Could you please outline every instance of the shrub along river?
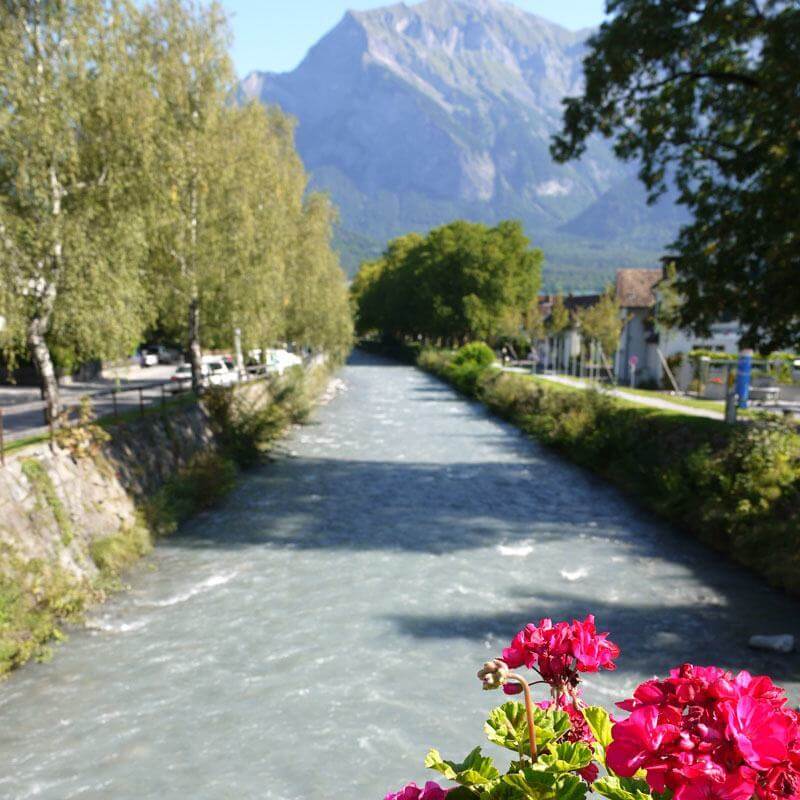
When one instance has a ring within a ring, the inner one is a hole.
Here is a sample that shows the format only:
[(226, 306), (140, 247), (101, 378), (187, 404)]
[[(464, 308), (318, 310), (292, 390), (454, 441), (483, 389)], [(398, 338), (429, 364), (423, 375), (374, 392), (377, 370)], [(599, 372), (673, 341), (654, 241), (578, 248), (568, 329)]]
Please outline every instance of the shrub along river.
[(525, 622), (544, 616), (565, 618), (593, 612), (622, 648), (618, 672), (588, 677), (588, 699), (608, 705), (629, 694), (639, 681), (686, 660), (771, 673), (798, 701), (800, 658), (748, 650), (751, 634), (800, 633), (800, 606), (703, 547), (656, 522), (615, 491), (535, 445), (434, 379), (410, 368), (357, 354), (341, 374), (343, 388), (309, 426), (294, 431), (273, 463), (247, 475), (223, 508), (202, 516), (166, 542), (128, 578), (132, 589), (93, 613), (88, 631), (75, 631), (50, 664), (28, 666), (0, 687), (0, 798), (137, 798), (377, 799), (408, 780), (425, 778), (422, 762), (428, 746), (437, 746), (446, 758), (461, 757), (481, 739), (485, 713), (502, 696), (482, 693), (475, 672), (486, 658), (495, 655)]

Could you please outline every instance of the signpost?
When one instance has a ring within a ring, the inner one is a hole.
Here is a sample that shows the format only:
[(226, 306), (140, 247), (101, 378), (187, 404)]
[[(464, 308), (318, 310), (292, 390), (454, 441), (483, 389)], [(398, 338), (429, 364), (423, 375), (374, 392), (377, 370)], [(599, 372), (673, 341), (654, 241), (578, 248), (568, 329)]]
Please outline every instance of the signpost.
[(749, 398), (752, 370), (753, 350), (744, 350), (740, 352), (738, 363), (736, 378), (736, 393), (738, 397), (738, 407), (746, 410), (749, 406)]
[(635, 389), (636, 379), (636, 371), (638, 364), (638, 356), (633, 355), (629, 359), (628, 363), (630, 370), (630, 387)]

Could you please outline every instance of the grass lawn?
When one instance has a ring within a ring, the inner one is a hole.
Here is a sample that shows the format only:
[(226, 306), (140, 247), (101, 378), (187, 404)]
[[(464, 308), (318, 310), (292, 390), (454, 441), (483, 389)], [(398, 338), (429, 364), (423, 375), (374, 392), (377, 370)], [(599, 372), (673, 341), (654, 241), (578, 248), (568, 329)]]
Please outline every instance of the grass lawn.
[[(681, 415), (680, 406), (696, 409), (706, 410), (724, 414), (725, 408), (724, 402), (690, 397), (673, 395), (666, 391), (638, 389), (617, 386), (614, 390), (624, 394), (631, 395), (631, 400), (626, 400), (617, 395), (614, 399), (622, 404), (645, 408), (667, 414), (674, 414)], [(546, 386), (552, 390), (559, 390), (569, 392), (580, 392), (586, 390), (577, 387), (573, 387), (553, 381), (538, 375), (526, 375), (527, 378)], [(635, 396), (646, 398), (652, 398), (662, 400), (676, 406), (675, 411), (653, 408), (637, 402)], [(751, 418), (765, 412), (752, 408), (745, 411), (739, 410), (738, 417)], [(601, 388), (613, 388), (606, 384), (601, 384)], [(576, 380), (580, 380), (571, 376), (564, 376)]]
[(635, 389), (622, 386), (616, 390), (624, 393), (648, 398), (654, 398), (675, 404), (699, 409), (716, 411), (724, 414), (725, 406), (724, 402), (693, 397), (675, 395), (665, 391), (657, 390)]

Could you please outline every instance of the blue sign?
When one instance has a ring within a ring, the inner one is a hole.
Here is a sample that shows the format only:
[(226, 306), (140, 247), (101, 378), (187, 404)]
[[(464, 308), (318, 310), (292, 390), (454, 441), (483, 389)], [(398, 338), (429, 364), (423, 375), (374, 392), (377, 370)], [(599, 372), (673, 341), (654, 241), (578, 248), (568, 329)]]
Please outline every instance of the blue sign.
[(751, 381), (753, 350), (745, 350), (740, 353), (738, 363), (736, 379), (736, 393), (738, 397), (738, 407), (741, 409), (747, 409), (749, 404), (749, 394)]

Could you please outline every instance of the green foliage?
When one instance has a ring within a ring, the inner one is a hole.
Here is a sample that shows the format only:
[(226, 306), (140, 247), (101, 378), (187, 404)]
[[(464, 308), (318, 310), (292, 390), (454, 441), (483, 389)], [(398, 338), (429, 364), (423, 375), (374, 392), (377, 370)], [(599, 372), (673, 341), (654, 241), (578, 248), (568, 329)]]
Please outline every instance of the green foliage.
[(144, 522), (140, 520), (136, 524), (122, 529), (116, 534), (93, 541), (90, 546), (90, 557), (103, 576), (113, 582), (123, 571), (152, 550), (152, 537)]
[(461, 763), (443, 760), (437, 750), (433, 749), (429, 752), (425, 760), (425, 766), (440, 773), (446, 778), (455, 782), (462, 786), (481, 787), (490, 785), (498, 779), (500, 775), (491, 758), (482, 756), (480, 747), (476, 747)]
[(494, 363), (495, 359), (494, 351), (484, 342), (475, 342), (462, 346), (456, 353), (452, 359), (452, 364), (456, 366), (462, 366), (468, 363), (474, 364), (479, 367), (487, 367)]
[(559, 293), (554, 300), (547, 325), (547, 333), (552, 336), (556, 336), (570, 327), (571, 322), (570, 315), (565, 306), (563, 294)]
[(522, 772), (506, 776), (503, 781), (517, 791), (513, 798), (524, 798), (528, 800), (583, 800), (586, 796), (589, 787), (576, 775), (567, 773), (561, 774), (529, 768), (525, 768)]
[(592, 706), (580, 709), (595, 739), (595, 755), (597, 759), (601, 764), (605, 765), (605, 753), (608, 746), (612, 740), (612, 724), (609, 713), (604, 708)]
[(21, 470), (35, 492), (38, 507), (42, 510), (50, 510), (60, 532), (62, 544), (67, 548), (74, 539), (74, 530), (68, 513), (60, 499), (50, 476), (40, 460), (32, 458), (21, 461)]
[(614, 776), (606, 776), (597, 780), (593, 785), (594, 791), (608, 800), (651, 800), (651, 794), (650, 789), (646, 781), (633, 778), (622, 778)]
[(80, 620), (86, 607), (98, 597), (95, 590), (88, 581), (81, 580), (57, 566), (37, 560), (25, 560), (5, 549), (3, 567), (0, 573), (0, 677), (32, 658), (47, 660), (51, 654), (47, 642), (65, 638), (60, 628), (62, 622), (75, 622)]
[(198, 375), (202, 347), (230, 348), (237, 327), (247, 350), (289, 341), (342, 359), (351, 345), (352, 323), (345, 279), (330, 243), (335, 212), (325, 198), (308, 193), (308, 180), (294, 145), (294, 125), (284, 113), (255, 103), (242, 106), (230, 102), (236, 80), (228, 55), (230, 29), (220, 5), (166, 0), (137, 5), (126, 0), (71, 0), (54, 4), (9, 4), (0, 8), (0, 311), (5, 321), (0, 346), (11, 359), (28, 354), (39, 368), (52, 418), (59, 414), (58, 387), (53, 366), (69, 369), (88, 360), (127, 356), (149, 329), (188, 343)]
[(494, 352), (484, 342), (475, 342), (464, 346), (455, 353), (448, 361), (445, 367), (448, 379), (465, 394), (472, 394), (475, 390), (478, 381), (482, 375), (495, 361)]
[(458, 221), (431, 231), (425, 238), (412, 233), (391, 242), (381, 260), (365, 263), (354, 280), (351, 292), (357, 312), (357, 329), (361, 334), (376, 330), (396, 337), (459, 340), (490, 337), (519, 331), (532, 302), (538, 294), (543, 256), (540, 250), (532, 250), (518, 222), (505, 221), (490, 229), (487, 225)]
[[(484, 729), (490, 742), (519, 753), (526, 751), (529, 747), (529, 735), (524, 704), (514, 701), (509, 701), (491, 712)], [(534, 722), (536, 729), (536, 746), (541, 748), (562, 737), (570, 728), (569, 715), (561, 711), (546, 711), (539, 708), (534, 708)]]
[(144, 506), (144, 514), (149, 528), (158, 536), (169, 535), (182, 523), (201, 511), (209, 509), (219, 504), (222, 500), (234, 487), (237, 474), (237, 466), (230, 458), (213, 451), (201, 451), (194, 455), (184, 469), (158, 491)]
[[(553, 386), (522, 375), (504, 373), (488, 368), (477, 377), (470, 392), (497, 413), (580, 464), (600, 473), (649, 507), (740, 562), (765, 575), (773, 584), (800, 593), (800, 434), (797, 428), (777, 419), (760, 420), (735, 428), (713, 420), (678, 415), (626, 405), (600, 392), (587, 392)], [(466, 382), (455, 379), (450, 355), (426, 352), (419, 365), (453, 382), (462, 392), (470, 389)]]
[(603, 353), (612, 356), (618, 349), (622, 331), (625, 323), (614, 287), (609, 286), (600, 297), (597, 303), (587, 308), (577, 311), (577, 318), (585, 340), (595, 340), (600, 343)]
[(242, 468), (247, 468), (257, 463), (268, 449), (290, 424), (301, 424), (307, 422), (312, 406), (312, 389), (309, 385), (313, 378), (309, 379), (301, 367), (296, 367), (266, 383), (252, 384), (235, 391), (221, 387), (212, 387), (204, 396), (203, 402), (207, 410), (222, 453)]
[(796, 281), (800, 222), (789, 210), (800, 205), (800, 152), (797, 147), (798, 85), (800, 78), (800, 6), (783, 0), (761, 3), (744, 0), (725, 0), (711, 4), (663, 3), (656, 6), (649, 0), (616, 0), (610, 7), (612, 16), (590, 40), (582, 96), (566, 100), (563, 133), (554, 140), (553, 155), (562, 162), (580, 156), (595, 132), (614, 139), (616, 155), (640, 163), (640, 177), (654, 199), (673, 180), (692, 217), (670, 249), (676, 254), (675, 286), (684, 300), (678, 314), (680, 322), (706, 332), (726, 312), (742, 322), (749, 345), (765, 344), (767, 350), (800, 342), (800, 282)]

